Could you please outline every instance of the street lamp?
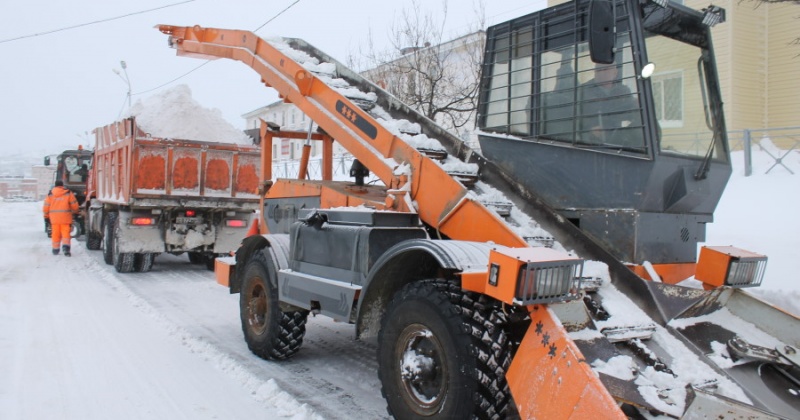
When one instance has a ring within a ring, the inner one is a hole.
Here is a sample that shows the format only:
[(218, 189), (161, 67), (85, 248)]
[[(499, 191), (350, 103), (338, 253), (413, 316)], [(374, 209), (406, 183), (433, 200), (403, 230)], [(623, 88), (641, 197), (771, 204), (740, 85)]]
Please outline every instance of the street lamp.
[[(128, 88), (127, 93), (128, 105), (130, 109), (131, 105), (131, 84), (127, 72), (127, 63), (123, 60), (119, 62), (122, 69), (122, 73), (117, 69), (112, 69), (114, 72), (116, 74), (126, 83)], [(121, 75), (124, 74), (124, 78), (123, 75)]]

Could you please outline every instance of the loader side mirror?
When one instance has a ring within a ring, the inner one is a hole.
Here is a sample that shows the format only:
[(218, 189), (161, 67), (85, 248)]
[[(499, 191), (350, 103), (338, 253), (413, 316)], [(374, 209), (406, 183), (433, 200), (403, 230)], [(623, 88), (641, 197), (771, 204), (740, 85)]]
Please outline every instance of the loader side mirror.
[(44, 166), (49, 166), (50, 164), (50, 156), (45, 156), (44, 159)]
[(596, 63), (611, 64), (614, 62), (614, 50), (616, 34), (614, 9), (612, 1), (606, 0), (592, 0), (589, 6), (589, 47), (591, 60)]

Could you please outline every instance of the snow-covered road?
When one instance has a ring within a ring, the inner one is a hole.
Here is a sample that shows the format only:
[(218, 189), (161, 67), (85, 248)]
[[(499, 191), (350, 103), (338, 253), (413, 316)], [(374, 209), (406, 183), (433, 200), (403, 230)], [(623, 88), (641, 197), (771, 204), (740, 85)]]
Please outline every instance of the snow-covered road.
[[(377, 419), (386, 417), (385, 403), (380, 394), (374, 343), (353, 340), (353, 327), (322, 317), (310, 318), (303, 349), (287, 362), (267, 362), (251, 354), (243, 340), (238, 317), (238, 295), (230, 295), (203, 266), (190, 264), (185, 256), (159, 256), (151, 273), (122, 274), (103, 262), (100, 251), (87, 251), (82, 240), (74, 242), (72, 258), (50, 255), (50, 242), (44, 234), (40, 203), (0, 203), (0, 419), (178, 419)], [(798, 234), (800, 228), (798, 188), (800, 178), (785, 171), (763, 174), (775, 162), (762, 153), (754, 153), (755, 170), (753, 177), (742, 177), (741, 151), (734, 158), (734, 174), (708, 230), (708, 244), (732, 244), (770, 256), (764, 285), (751, 292), (800, 315), (800, 287), (796, 282), (800, 268)], [(784, 160), (794, 170), (800, 170), (800, 152)]]
[(0, 413), (4, 419), (74, 418), (95, 419), (185, 418), (189, 419), (282, 418), (373, 419), (387, 417), (376, 372), (375, 344), (353, 340), (353, 327), (320, 317), (310, 319), (304, 347), (293, 360), (278, 363), (261, 360), (248, 350), (242, 336), (238, 318), (238, 295), (229, 295), (203, 266), (190, 264), (185, 256), (159, 256), (151, 273), (119, 274), (102, 261), (101, 252), (87, 251), (82, 240), (73, 243), (73, 257), (51, 256), (49, 242), (42, 229), (40, 203), (0, 203), (0, 345)]

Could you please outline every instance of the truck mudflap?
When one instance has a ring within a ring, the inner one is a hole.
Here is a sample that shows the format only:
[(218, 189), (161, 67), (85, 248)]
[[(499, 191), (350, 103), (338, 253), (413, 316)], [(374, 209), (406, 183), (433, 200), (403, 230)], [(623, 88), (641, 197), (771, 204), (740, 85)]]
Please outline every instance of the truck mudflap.
[(551, 310), (544, 306), (535, 305), (530, 313), (531, 323), (516, 353), (507, 373), (509, 387), (521, 418), (563, 419), (570, 418), (591, 418), (601, 413), (604, 419), (625, 419), (626, 417), (574, 343), (569, 337)]
[(217, 283), (223, 286), (230, 287), (231, 281), (235, 276), (236, 264), (236, 259), (232, 255), (227, 257), (219, 257), (215, 259), (214, 266), (214, 271)]

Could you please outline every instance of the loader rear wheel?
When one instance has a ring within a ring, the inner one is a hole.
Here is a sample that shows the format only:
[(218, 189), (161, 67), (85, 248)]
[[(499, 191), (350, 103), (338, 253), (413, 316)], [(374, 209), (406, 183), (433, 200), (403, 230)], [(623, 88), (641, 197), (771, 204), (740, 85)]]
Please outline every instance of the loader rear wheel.
[(114, 246), (115, 239), (114, 232), (117, 217), (117, 213), (109, 212), (106, 215), (103, 225), (104, 232), (102, 245), (104, 262), (109, 265), (113, 264)]
[(300, 310), (282, 312), (278, 300), (276, 271), (272, 264), (262, 252), (255, 252), (245, 266), (243, 282), (240, 294), (240, 315), (244, 336), (250, 350), (259, 357), (270, 360), (283, 360), (291, 357), (301, 348), (304, 336), (308, 311)]
[(383, 317), (378, 348), (379, 376), (381, 380), (383, 397), (387, 400), (389, 413), (396, 418), (426, 418), (437, 419), (470, 418), (488, 419), (505, 417), (510, 401), (510, 396), (504, 374), (510, 363), (509, 341), (502, 326), (505, 322), (501, 315), (485, 297), (463, 292), (454, 282), (438, 279), (419, 281), (406, 285), (393, 299)]

